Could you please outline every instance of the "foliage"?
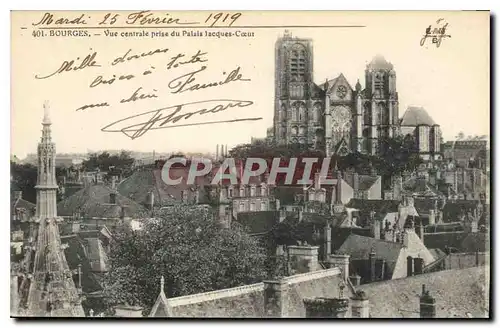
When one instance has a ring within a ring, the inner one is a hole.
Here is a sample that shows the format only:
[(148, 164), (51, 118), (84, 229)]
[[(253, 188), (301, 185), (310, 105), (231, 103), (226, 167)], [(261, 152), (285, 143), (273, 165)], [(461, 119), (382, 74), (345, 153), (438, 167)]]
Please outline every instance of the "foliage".
[(255, 144), (245, 144), (239, 145), (231, 149), (229, 152), (230, 157), (244, 160), (250, 157), (267, 159), (280, 158), (303, 157), (316, 157), (320, 158), (324, 157), (324, 153), (319, 150), (310, 150), (307, 145), (301, 144), (278, 145), (263, 143), (257, 143)]
[(120, 175), (127, 176), (131, 174), (132, 168), (134, 162), (134, 158), (130, 156), (130, 152), (122, 150), (120, 154), (112, 155), (108, 152), (105, 151), (100, 153), (93, 153), (89, 155), (89, 158), (82, 163), (84, 170), (89, 171), (97, 171), (95, 170), (105, 171), (112, 175)]
[(37, 181), (37, 167), (31, 164), (18, 164), (14, 162), (10, 163), (11, 178), (11, 182), (16, 186), (18, 190), (22, 191), (23, 195), (23, 199), (33, 203), (37, 202), (36, 201), (36, 192), (35, 188)]
[(161, 212), (158, 219), (152, 219), (144, 223), (143, 229), (134, 231), (128, 229), (115, 233), (110, 255), (111, 270), (104, 279), (104, 292), (110, 306), (117, 304), (141, 305), (149, 311), (159, 293), (159, 282), (162, 274), (165, 278), (165, 292), (168, 298), (249, 284), (260, 281), (266, 276), (265, 251), (256, 241), (236, 226), (231, 229), (221, 229), (209, 211), (199, 207), (175, 206)]

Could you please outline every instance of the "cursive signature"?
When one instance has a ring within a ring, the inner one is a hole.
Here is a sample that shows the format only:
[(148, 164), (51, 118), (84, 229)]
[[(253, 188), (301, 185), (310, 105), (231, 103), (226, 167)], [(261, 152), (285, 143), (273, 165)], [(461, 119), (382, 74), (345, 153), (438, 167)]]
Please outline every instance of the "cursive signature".
[(262, 117), (245, 118), (228, 120), (211, 121), (182, 124), (174, 124), (182, 120), (187, 120), (196, 115), (209, 115), (235, 108), (242, 108), (252, 106), (254, 101), (242, 100), (219, 99), (215, 99), (182, 104), (160, 108), (124, 118), (107, 125), (100, 131), (107, 132), (120, 132), (132, 139), (136, 139), (142, 136), (150, 130), (154, 130), (178, 127), (222, 123), (226, 123), (261, 120)]
[(425, 30), (425, 34), (423, 36), (420, 41), (420, 45), (423, 46), (425, 45), (427, 39), (431, 39), (433, 44), (435, 44), (437, 48), (439, 48), (443, 39), (446, 38), (451, 38), (451, 35), (447, 34), (446, 33), (446, 32), (448, 28), (448, 23), (442, 18), (441, 18), (436, 21), (436, 26), (429, 25)]
[(77, 57), (76, 59), (68, 61), (64, 61), (57, 70), (50, 74), (43, 76), (35, 75), (35, 79), (46, 79), (50, 77), (60, 73), (80, 70), (84, 69), (88, 67), (101, 67), (101, 65), (96, 62), (97, 51), (92, 53), (86, 56), (78, 66), (77, 62), (76, 65), (74, 60), (79, 61), (81, 57)]

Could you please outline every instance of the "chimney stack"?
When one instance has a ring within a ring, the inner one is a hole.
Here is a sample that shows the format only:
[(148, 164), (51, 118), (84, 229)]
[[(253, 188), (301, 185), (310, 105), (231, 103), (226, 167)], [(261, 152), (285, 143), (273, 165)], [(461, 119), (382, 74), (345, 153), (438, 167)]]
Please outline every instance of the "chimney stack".
[(359, 176), (357, 172), (356, 172), (354, 173), (353, 174), (353, 187), (352, 185), (354, 192), (355, 197), (356, 199), (356, 194), (359, 188)]
[(435, 225), (436, 223), (436, 213), (434, 209), (431, 209), (429, 212), (429, 225)]
[(317, 171), (314, 175), (314, 188), (316, 191), (320, 189), (321, 189), (320, 173), (318, 172)]
[(324, 235), (325, 233), (325, 246), (324, 244), (325, 250), (324, 252), (325, 256), (325, 261), (327, 261), (331, 253), (331, 247), (332, 249), (331, 242), (331, 229), (332, 231), (330, 224), (327, 224), (325, 228)]
[(435, 318), (436, 316), (436, 307), (435, 298), (431, 296), (427, 290), (425, 289), (425, 285), (426, 284), (422, 285), (422, 294), (420, 297), (420, 318)]
[(413, 276), (413, 258), (410, 256), (408, 256), (407, 259), (407, 277), (409, 277)]
[(291, 259), (292, 267), (297, 273), (303, 273), (317, 271), (319, 266), (318, 261), (318, 253), (319, 247), (306, 245), (298, 246), (292, 245), (294, 246), (288, 246), (289, 258)]
[(418, 275), (423, 273), (424, 262), (423, 258), (417, 257), (419, 258), (413, 258), (414, 264), (414, 275)]
[(288, 297), (289, 299), (288, 291), (289, 287), (287, 282), (283, 280), (264, 280), (264, 307), (265, 317), (272, 318), (280, 318), (287, 317), (288, 313)]
[(330, 267), (337, 267), (341, 270), (343, 279), (346, 282), (349, 277), (349, 263), (350, 255), (344, 254), (331, 254), (328, 259), (328, 263), (330, 264)]
[(376, 254), (374, 249), (372, 249), (369, 255), (370, 271), (370, 282), (374, 282), (376, 278), (375, 265), (376, 261), (375, 256)]
[(217, 144), (216, 147), (216, 153), (215, 160), (218, 161), (219, 159), (219, 144)]
[(370, 317), (369, 312), (370, 308), (369, 305), (369, 301), (364, 291), (357, 291), (353, 297), (351, 299), (351, 317), (354, 318), (368, 318)]

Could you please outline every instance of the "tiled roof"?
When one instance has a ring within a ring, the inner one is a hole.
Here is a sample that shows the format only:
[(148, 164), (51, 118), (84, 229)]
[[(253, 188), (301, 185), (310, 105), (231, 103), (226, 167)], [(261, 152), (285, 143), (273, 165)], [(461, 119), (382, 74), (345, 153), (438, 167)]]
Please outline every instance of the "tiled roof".
[(101, 290), (102, 288), (97, 278), (94, 274), (87, 253), (85, 245), (85, 241), (80, 238), (76, 235), (71, 235), (62, 237), (61, 241), (69, 246), (64, 250), (69, 269), (74, 271), (78, 269), (79, 263), (81, 266), (82, 291), (85, 293), (89, 293)]
[(271, 231), (273, 227), (279, 223), (279, 211), (261, 211), (257, 212), (244, 212), (238, 213), (237, 220), (234, 220), (244, 227), (244, 228), (248, 229), (248, 233), (253, 234), (258, 234), (265, 233)]
[(455, 249), (460, 250), (462, 242), (468, 234), (462, 231), (463, 232), (454, 232), (432, 233), (424, 233), (424, 242), (425, 246), (429, 249), (438, 248), (444, 251), (446, 247)]
[(481, 252), (490, 251), (490, 247), (489, 236), (487, 233), (475, 232), (477, 233), (469, 233), (462, 241), (460, 245), (460, 250), (463, 252), (474, 252), (478, 251)]
[(425, 284), (427, 290), (436, 300), (436, 317), (441, 318), (448, 318), (455, 317), (466, 318), (471, 316), (475, 318), (488, 317), (489, 301), (489, 266), (483, 266), (465, 269), (442, 271), (414, 276), (403, 279), (390, 280), (362, 285), (356, 288), (365, 292), (370, 304), (370, 316), (376, 318), (416, 318), (420, 317), (419, 297), (422, 293), (422, 285)]
[(403, 116), (401, 122), (401, 126), (411, 126), (428, 125), (430, 126), (435, 125), (435, 122), (423, 107), (408, 107)]
[(414, 206), (420, 216), (424, 215), (428, 215), (432, 209), (436, 209), (437, 201), (436, 199), (430, 198), (415, 198), (414, 201)]
[[(162, 178), (162, 169), (157, 169), (145, 168), (135, 172), (128, 178), (121, 182), (117, 187), (119, 193), (135, 201), (140, 204), (149, 204), (150, 193), (153, 192), (154, 198), (154, 204), (157, 206), (168, 206), (180, 203), (182, 200), (182, 191), (187, 191), (189, 200), (194, 200), (194, 186), (187, 186), (186, 181), (188, 170), (182, 168), (170, 170), (170, 178), (175, 180), (180, 177), (184, 177), (178, 185), (167, 185)], [(203, 202), (206, 197), (204, 186), (209, 186), (210, 180), (208, 176), (196, 177), (195, 184), (198, 188), (199, 192), (199, 201)]]
[(119, 218), (123, 215), (126, 217), (142, 217), (147, 214), (145, 208), (124, 196), (117, 193), (116, 196), (116, 204), (110, 204), (110, 194), (114, 192), (112, 189), (104, 185), (97, 184), (99, 185), (90, 185), (81, 190), (69, 197), (58, 203), (58, 214), (64, 216), (71, 216), (78, 213), (83, 216), (91, 217), (112, 218)]
[(369, 237), (351, 234), (337, 251), (341, 253), (350, 255), (352, 260), (364, 260), (369, 259), (369, 255), (373, 250), (377, 259), (384, 259), (390, 272), (393, 272), (402, 248), (402, 244)]
[(455, 222), (459, 220), (461, 214), (467, 214), (468, 211), (472, 211), (482, 204), (478, 200), (457, 200), (453, 201), (448, 201), (443, 208), (443, 221), (447, 223), (450, 222)]

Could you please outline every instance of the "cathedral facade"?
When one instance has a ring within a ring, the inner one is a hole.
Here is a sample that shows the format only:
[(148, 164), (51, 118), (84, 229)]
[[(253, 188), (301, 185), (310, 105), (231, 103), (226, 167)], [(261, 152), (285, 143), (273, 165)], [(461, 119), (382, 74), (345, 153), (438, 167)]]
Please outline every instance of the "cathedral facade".
[(376, 56), (367, 66), (365, 72), (365, 87), (363, 88), (358, 80), (353, 90), (343, 74), (319, 85), (314, 83), (313, 68), (313, 48), (311, 39), (293, 37), (285, 31), (285, 35), (277, 40), (275, 48), (275, 99), (273, 128), (268, 131), (268, 137), (278, 144), (305, 144), (311, 148), (324, 150), (328, 157), (334, 154), (344, 155), (353, 151), (377, 155), (379, 148), (379, 140), (384, 137), (393, 137), (399, 130), (398, 95), (396, 89), (396, 73), (392, 65), (381, 56)]

